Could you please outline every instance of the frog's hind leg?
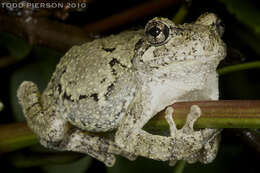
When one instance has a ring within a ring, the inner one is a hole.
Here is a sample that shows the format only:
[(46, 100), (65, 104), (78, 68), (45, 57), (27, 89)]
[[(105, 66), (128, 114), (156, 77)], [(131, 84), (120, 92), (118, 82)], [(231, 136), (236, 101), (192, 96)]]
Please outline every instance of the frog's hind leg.
[(130, 160), (135, 160), (136, 156), (132, 154), (126, 152), (121, 149), (116, 145), (115, 144), (113, 140), (113, 137), (94, 134), (92, 134), (88, 132), (83, 132), (77, 128), (73, 128), (68, 131), (68, 132), (62, 141), (58, 143), (49, 143), (49, 141), (41, 140), (41, 144), (48, 148), (50, 148), (63, 151), (71, 151), (83, 153), (87, 154), (93, 157), (102, 162), (107, 166), (109, 167), (113, 166), (116, 160), (114, 154), (123, 156), (129, 159)]
[(70, 129), (67, 134), (62, 141), (61, 141), (57, 143), (50, 143), (50, 142), (43, 139), (40, 140), (41, 144), (48, 148), (50, 148), (62, 151), (71, 151), (83, 153), (87, 154), (93, 157), (102, 162), (107, 166), (113, 166), (116, 160), (115, 155), (108, 152), (114, 152), (112, 146), (111, 148), (111, 144), (110, 140), (105, 140), (101, 137), (89, 134), (87, 132), (83, 133), (82, 131), (75, 129)]
[(108, 166), (113, 166), (116, 159), (114, 155), (115, 154), (121, 155), (131, 160), (135, 160), (136, 156), (124, 151), (120, 148), (114, 143), (113, 139), (106, 138), (101, 136), (93, 135), (87, 133), (72, 127), (63, 119), (55, 114), (55, 110), (49, 109), (43, 110), (40, 100), (40, 93), (36, 85), (32, 82), (28, 82), (26, 81), (21, 84), (18, 90), (18, 96), (19, 102), (22, 106), (24, 114), (26, 118), (28, 125), (32, 130), (40, 139), (40, 143), (46, 147), (59, 150), (63, 150), (79, 152), (87, 154), (103, 162)]

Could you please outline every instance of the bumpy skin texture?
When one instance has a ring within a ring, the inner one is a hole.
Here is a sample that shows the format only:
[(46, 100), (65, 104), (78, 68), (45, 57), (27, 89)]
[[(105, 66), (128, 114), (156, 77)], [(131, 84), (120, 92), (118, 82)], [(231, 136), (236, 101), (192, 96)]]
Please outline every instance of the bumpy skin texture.
[[(217, 66), (226, 54), (225, 45), (221, 39), (223, 28), (219, 25), (220, 21), (214, 14), (206, 13), (198, 18), (196, 22), (190, 24), (176, 25), (167, 19), (163, 18), (155, 18), (147, 23), (145, 30), (127, 31), (104, 38), (98, 39), (80, 46), (76, 46), (67, 52), (58, 65), (45, 91), (41, 96), (35, 83), (24, 81), (18, 89), (18, 97), (29, 126), (39, 137), (41, 144), (47, 147), (59, 150), (67, 150), (85, 153), (100, 160), (108, 166), (113, 166), (115, 161), (115, 155), (121, 155), (133, 161), (138, 155), (158, 160), (169, 160), (172, 166), (177, 160), (185, 160), (191, 163), (198, 161), (205, 163), (211, 162), (216, 156), (220, 134), (220, 130), (208, 129), (193, 131), (193, 124), (201, 114), (198, 106), (192, 106), (185, 125), (182, 129), (177, 130), (170, 114), (175, 111), (168, 107), (166, 117), (170, 127), (170, 136), (160, 136), (147, 133), (142, 128), (155, 114), (173, 103), (180, 101), (205, 100), (218, 100), (218, 79), (216, 71)], [(109, 135), (101, 136), (87, 132), (107, 132), (111, 131)]]

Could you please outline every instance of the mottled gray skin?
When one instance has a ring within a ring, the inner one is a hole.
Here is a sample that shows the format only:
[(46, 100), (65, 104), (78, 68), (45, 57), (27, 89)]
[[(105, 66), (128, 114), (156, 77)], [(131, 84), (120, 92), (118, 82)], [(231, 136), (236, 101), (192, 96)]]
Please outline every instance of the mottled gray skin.
[[(37, 87), (34, 83), (25, 81), (21, 85), (18, 91), (18, 97), (29, 126), (38, 136), (44, 146), (60, 150), (67, 150), (85, 153), (100, 160), (108, 166), (113, 166), (115, 161), (115, 155), (121, 155), (133, 160), (138, 156), (142, 156), (158, 160), (169, 160), (172, 166), (178, 160), (185, 160), (191, 163), (198, 161), (205, 163), (211, 162), (216, 156), (219, 139), (219, 130), (209, 129), (194, 131), (193, 124), (200, 115), (200, 109), (197, 105), (192, 106), (185, 125), (182, 129), (177, 130), (171, 115), (175, 111), (171, 108), (167, 108), (166, 117), (170, 127), (170, 136), (160, 136), (147, 133), (142, 128), (155, 114), (173, 103), (180, 101), (205, 100), (218, 100), (218, 79), (216, 71), (217, 66), (226, 54), (225, 45), (220, 37), (223, 33), (223, 29), (219, 24), (219, 20), (214, 14), (206, 13), (198, 18), (196, 22), (190, 24), (176, 25), (166, 18), (155, 18), (147, 23), (145, 30), (131, 31), (126, 31), (119, 34), (95, 40), (80, 46), (75, 46), (67, 52), (58, 65), (45, 91), (40, 95)], [(106, 136), (100, 136), (94, 133), (85, 132), (111, 132)]]

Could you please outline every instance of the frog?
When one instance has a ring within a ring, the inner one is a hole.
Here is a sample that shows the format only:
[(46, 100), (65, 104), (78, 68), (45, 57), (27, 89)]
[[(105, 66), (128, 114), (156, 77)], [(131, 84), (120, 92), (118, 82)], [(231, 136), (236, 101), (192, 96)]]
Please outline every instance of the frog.
[[(41, 144), (46, 147), (62, 151), (73, 151), (87, 154), (109, 166), (114, 166), (117, 154), (134, 161), (139, 156), (161, 161), (169, 161), (169, 165), (173, 165), (179, 160), (184, 160), (190, 163), (200, 162), (205, 164), (214, 161), (219, 147), (221, 129), (194, 129), (194, 124), (201, 115), (201, 108), (196, 105), (191, 106), (185, 125), (178, 130), (172, 117), (174, 110), (170, 105), (177, 102), (201, 100), (219, 100), (217, 65), (226, 57), (226, 45), (221, 38), (224, 30), (221, 20), (213, 13), (204, 13), (191, 23), (177, 24), (166, 18), (156, 17), (149, 21), (143, 29), (131, 30), (124, 31), (118, 34), (96, 39), (78, 46), (73, 46), (60, 60), (45, 90), (41, 94), (36, 84), (30, 81), (24, 81), (18, 88), (17, 95), (28, 125), (38, 137)], [(163, 135), (153, 134), (143, 130), (144, 125), (159, 112), (165, 109), (165, 117), (169, 125), (169, 135)]]

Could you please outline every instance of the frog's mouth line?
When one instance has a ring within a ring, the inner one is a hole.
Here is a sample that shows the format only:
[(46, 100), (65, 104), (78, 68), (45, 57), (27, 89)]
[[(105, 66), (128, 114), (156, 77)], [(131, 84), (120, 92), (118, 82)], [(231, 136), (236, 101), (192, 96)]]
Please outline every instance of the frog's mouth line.
[(207, 62), (211, 61), (215, 63), (216, 61), (220, 61), (219, 62), (225, 58), (225, 54), (221, 55), (217, 54), (212, 54), (214, 55), (200, 55), (192, 56), (195, 58), (189, 58), (191, 59), (185, 58), (178, 60), (174, 60), (173, 61), (174, 57), (166, 57), (168, 58), (162, 57), (145, 62), (143, 63), (147, 63), (149, 67), (157, 69), (160, 68), (158, 65), (162, 67), (183, 62), (187, 62), (198, 61)]

